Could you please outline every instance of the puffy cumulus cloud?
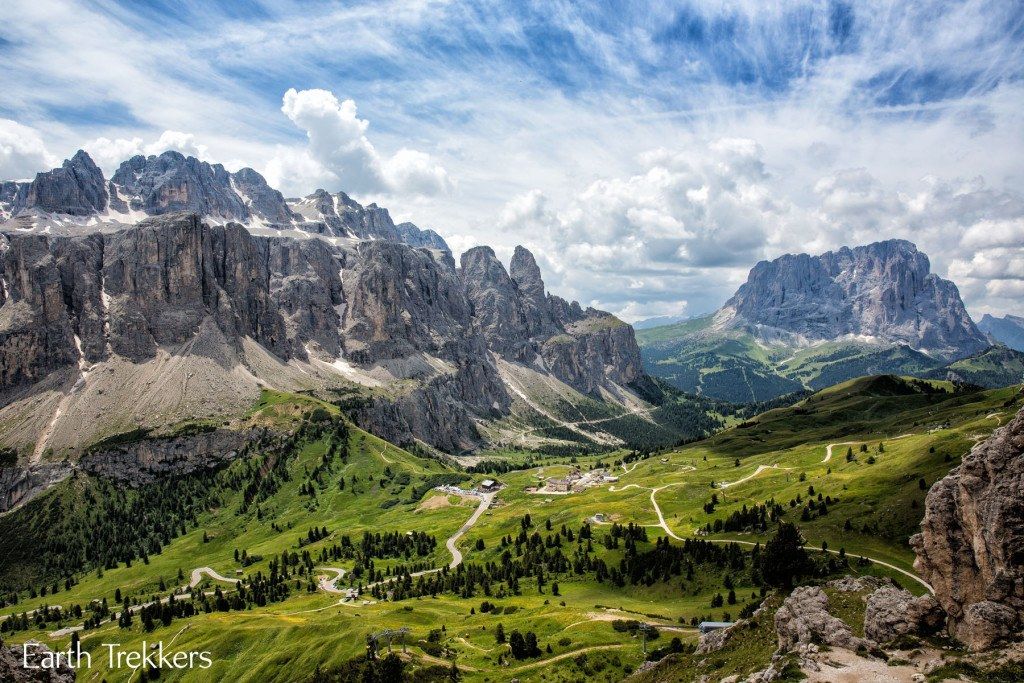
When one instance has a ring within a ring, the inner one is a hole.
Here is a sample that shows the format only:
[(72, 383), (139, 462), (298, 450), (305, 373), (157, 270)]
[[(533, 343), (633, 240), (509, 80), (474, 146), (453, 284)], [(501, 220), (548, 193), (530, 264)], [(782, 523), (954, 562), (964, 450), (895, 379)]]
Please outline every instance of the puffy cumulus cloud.
[(773, 198), (760, 146), (752, 140), (730, 138), (713, 141), (702, 148), (683, 151), (656, 149), (638, 156), (638, 172), (631, 176), (604, 178), (592, 182), (557, 211), (543, 192), (536, 189), (511, 199), (499, 212), (499, 227), (538, 247), (539, 257), (583, 304), (603, 306), (630, 320), (665, 314), (680, 314), (688, 306), (697, 312), (713, 309), (728, 294), (728, 290), (764, 252), (782, 230), (791, 206)]
[(87, 143), (82, 147), (108, 176), (113, 174), (121, 163), (127, 159), (137, 155), (156, 155), (171, 150), (201, 159), (206, 159), (208, 150), (207, 146), (197, 142), (195, 135), (179, 131), (166, 130), (155, 140), (148, 144), (140, 137), (110, 139), (106, 137), (99, 137)]
[(264, 166), (263, 173), (269, 185), (279, 190), (286, 196), (303, 196), (319, 188), (327, 189), (339, 187), (340, 183), (339, 177), (326, 168), (304, 150), (298, 150), (288, 147), (278, 146), (270, 159)]
[(956, 283), (969, 307), (977, 313), (992, 310), (1021, 311), (1020, 301), (1012, 301), (1015, 294), (1024, 290), (1024, 196), (1014, 192), (992, 189), (982, 178), (960, 179), (942, 179), (928, 175), (914, 188), (900, 191), (886, 187), (864, 169), (842, 170), (818, 181), (815, 188), (819, 201), (816, 211), (816, 234), (831, 247), (841, 244), (856, 244), (894, 237), (909, 239), (931, 257), (934, 271)]
[(0, 118), (0, 179), (19, 179), (32, 177), (38, 172), (59, 164), (59, 160), (48, 151), (40, 135), (35, 129), (12, 120)]
[(174, 150), (188, 156), (204, 159), (207, 155), (207, 146), (196, 142), (196, 137), (192, 134), (178, 131), (168, 130), (163, 132), (157, 141), (146, 147), (146, 154), (158, 154), (163, 151)]
[(308, 178), (319, 178), (323, 185), (325, 180), (336, 186), (328, 189), (341, 189), (354, 194), (378, 193), (428, 196), (448, 192), (451, 188), (451, 181), (445, 169), (424, 152), (403, 148), (389, 157), (382, 156), (366, 136), (370, 124), (367, 120), (359, 118), (355, 102), (349, 98), (341, 102), (332, 92), (320, 89), (298, 90), (291, 88), (284, 95), (281, 110), (297, 127), (305, 131), (309, 143), (304, 151), (283, 150), (268, 164), (267, 175), (279, 179), (280, 184), (290, 187), (297, 185), (299, 179), (289, 175), (298, 172)]
[(498, 227), (504, 231), (522, 232), (542, 230), (546, 233), (558, 223), (558, 218), (550, 207), (550, 200), (541, 189), (532, 189), (513, 198), (504, 204), (499, 214)]
[(393, 191), (403, 193), (427, 196), (448, 192), (452, 188), (452, 183), (444, 167), (436, 163), (429, 154), (419, 151), (403, 148), (384, 162), (383, 169), (387, 186)]
[(108, 177), (113, 174), (121, 163), (125, 160), (139, 154), (143, 154), (143, 139), (138, 137), (130, 138), (118, 138), (112, 139), (105, 137), (99, 137), (83, 145), (83, 149), (87, 152)]
[(630, 321), (658, 315), (708, 312), (723, 304), (759, 259), (776, 257), (786, 252), (814, 253), (896, 237), (912, 240), (931, 257), (933, 271), (956, 282), (970, 308), (977, 313), (1001, 306), (1006, 310), (1022, 312), (1012, 297), (1024, 287), (1024, 195), (990, 187), (982, 178), (942, 179), (930, 175), (900, 187), (881, 182), (864, 168), (840, 169), (810, 182), (803, 197), (780, 191), (778, 171), (769, 170), (759, 145), (748, 139), (725, 138), (683, 150), (656, 149), (638, 156), (636, 174), (595, 180), (558, 205), (538, 189), (511, 198), (498, 213), (498, 231), (533, 248), (555, 290), (589, 305), (606, 308)]

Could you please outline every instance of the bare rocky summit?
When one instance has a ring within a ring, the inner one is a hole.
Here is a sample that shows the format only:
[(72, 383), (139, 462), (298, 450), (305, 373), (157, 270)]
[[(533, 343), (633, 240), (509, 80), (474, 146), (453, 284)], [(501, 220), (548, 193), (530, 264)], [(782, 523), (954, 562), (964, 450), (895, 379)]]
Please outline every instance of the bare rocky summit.
[(750, 272), (747, 280), (715, 316), (715, 329), (744, 329), (765, 340), (802, 344), (845, 337), (885, 343), (897, 343), (945, 357), (963, 357), (984, 349), (989, 343), (968, 315), (955, 284), (930, 272), (930, 260), (911, 243), (903, 240), (889, 240), (852, 248), (844, 248), (817, 256), (805, 254), (786, 255), (774, 260), (759, 262)]
[(32, 181), (0, 181), (0, 220), (9, 219), (19, 231), (73, 235), (89, 234), (103, 227), (105, 232), (119, 230), (149, 217), (181, 212), (194, 213), (210, 223), (236, 222), (261, 233), (290, 231), (355, 240), (384, 240), (446, 251), (450, 250), (441, 236), (433, 230), (422, 230), (410, 222), (395, 225), (386, 209), (373, 204), (364, 207), (343, 192), (331, 193), (321, 189), (302, 199), (287, 199), (251, 167), (233, 173), (221, 166), (173, 151), (151, 156), (136, 155), (124, 161), (108, 181), (87, 153), (80, 150), (60, 168), (38, 173)]
[(975, 446), (958, 467), (932, 487), (927, 496), (922, 531), (910, 540), (918, 556), (914, 567), (934, 587), (936, 597), (948, 615), (950, 633), (974, 650), (986, 649), (1020, 632), (1024, 625), (1024, 489), (1024, 411), (1020, 411), (1010, 423), (998, 429), (989, 438)]

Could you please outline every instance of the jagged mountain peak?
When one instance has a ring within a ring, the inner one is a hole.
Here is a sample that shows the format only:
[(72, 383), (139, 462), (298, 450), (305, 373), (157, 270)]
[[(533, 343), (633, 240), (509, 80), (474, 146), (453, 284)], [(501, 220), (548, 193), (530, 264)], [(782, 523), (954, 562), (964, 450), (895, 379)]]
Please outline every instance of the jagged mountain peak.
[(112, 230), (150, 216), (189, 211), (215, 223), (236, 222), (257, 233), (299, 231), (329, 238), (385, 240), (407, 243), (414, 246), (449, 251), (447, 243), (433, 230), (422, 230), (410, 222), (396, 227), (387, 209), (372, 203), (363, 206), (343, 192), (330, 193), (322, 188), (304, 198), (288, 200), (257, 171), (247, 166), (232, 174), (221, 163), (213, 163), (172, 150), (150, 155), (137, 154), (122, 162), (108, 181), (85, 150), (80, 150), (57, 169), (37, 174), (33, 181), (0, 181), (0, 220), (17, 220), (19, 230), (71, 234), (95, 231), (98, 224), (108, 224)]
[(715, 330), (743, 328), (765, 340), (802, 344), (846, 338), (902, 344), (943, 357), (962, 357), (986, 348), (986, 340), (968, 315), (955, 284), (930, 272), (929, 258), (910, 241), (895, 239), (854, 247), (846, 247), (819, 255), (789, 254), (753, 266), (747, 280), (715, 315)]
[(979, 329), (996, 341), (1018, 351), (1024, 351), (1024, 317), (1008, 314), (1000, 318), (986, 313), (978, 323)]

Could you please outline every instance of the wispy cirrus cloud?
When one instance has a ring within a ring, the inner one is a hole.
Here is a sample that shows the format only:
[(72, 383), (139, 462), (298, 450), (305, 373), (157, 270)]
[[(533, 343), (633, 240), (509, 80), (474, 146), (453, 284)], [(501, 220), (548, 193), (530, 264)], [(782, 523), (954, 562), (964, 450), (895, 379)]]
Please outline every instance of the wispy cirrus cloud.
[[(0, 172), (64, 157), (91, 140), (113, 160), (122, 150), (152, 150), (166, 131), (181, 131), (212, 160), (262, 169), (291, 195), (323, 186), (386, 202), (397, 217), (437, 228), (455, 244), (491, 243), (506, 257), (518, 241), (542, 253), (547, 277), (561, 292), (633, 317), (683, 310), (698, 312), (720, 305), (755, 259), (893, 236), (909, 237), (930, 253), (939, 273), (956, 277), (973, 311), (1020, 310), (1010, 293), (1024, 278), (1013, 269), (1024, 238), (1019, 232), (1024, 128), (1024, 7), (997, 0), (893, 2), (822, 0), (773, 4), (749, 1), (589, 4), (571, 2), (479, 3), (412, 2), (300, 3), (289, 1), (142, 3), (13, 0), (0, 8), (0, 67), (6, 75), (2, 116), (30, 129), (36, 152), (6, 152), (0, 127)], [(281, 99), (294, 88), (291, 106)]]

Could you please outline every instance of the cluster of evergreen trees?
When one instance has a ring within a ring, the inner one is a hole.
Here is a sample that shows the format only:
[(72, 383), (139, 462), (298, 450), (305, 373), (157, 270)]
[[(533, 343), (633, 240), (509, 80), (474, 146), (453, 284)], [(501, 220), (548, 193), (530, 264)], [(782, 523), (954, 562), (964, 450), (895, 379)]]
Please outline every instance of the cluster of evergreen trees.
[(610, 566), (595, 550), (593, 528), (585, 522), (576, 533), (564, 526), (559, 529), (546, 529), (546, 534), (535, 528), (528, 514), (520, 520), (520, 532), (515, 536), (507, 535), (501, 539), (501, 554), (499, 560), (482, 563), (465, 563), (453, 569), (444, 566), (440, 571), (413, 577), (414, 568), (399, 566), (390, 580), (370, 588), (377, 599), (388, 597), (394, 600), (447, 593), (469, 598), (478, 594), (499, 598), (522, 593), (521, 581), (530, 581), (542, 594), (547, 588), (555, 596), (559, 577), (591, 575), (598, 582), (610, 581), (614, 586), (649, 585), (684, 575), (693, 580), (697, 566), (710, 564), (737, 573), (746, 568), (745, 555), (737, 544), (717, 544), (690, 538), (679, 545), (673, 545), (665, 538), (656, 538), (653, 547), (648, 546), (647, 528), (634, 524), (612, 525), (603, 540), (604, 548), (623, 550), (619, 562)]

